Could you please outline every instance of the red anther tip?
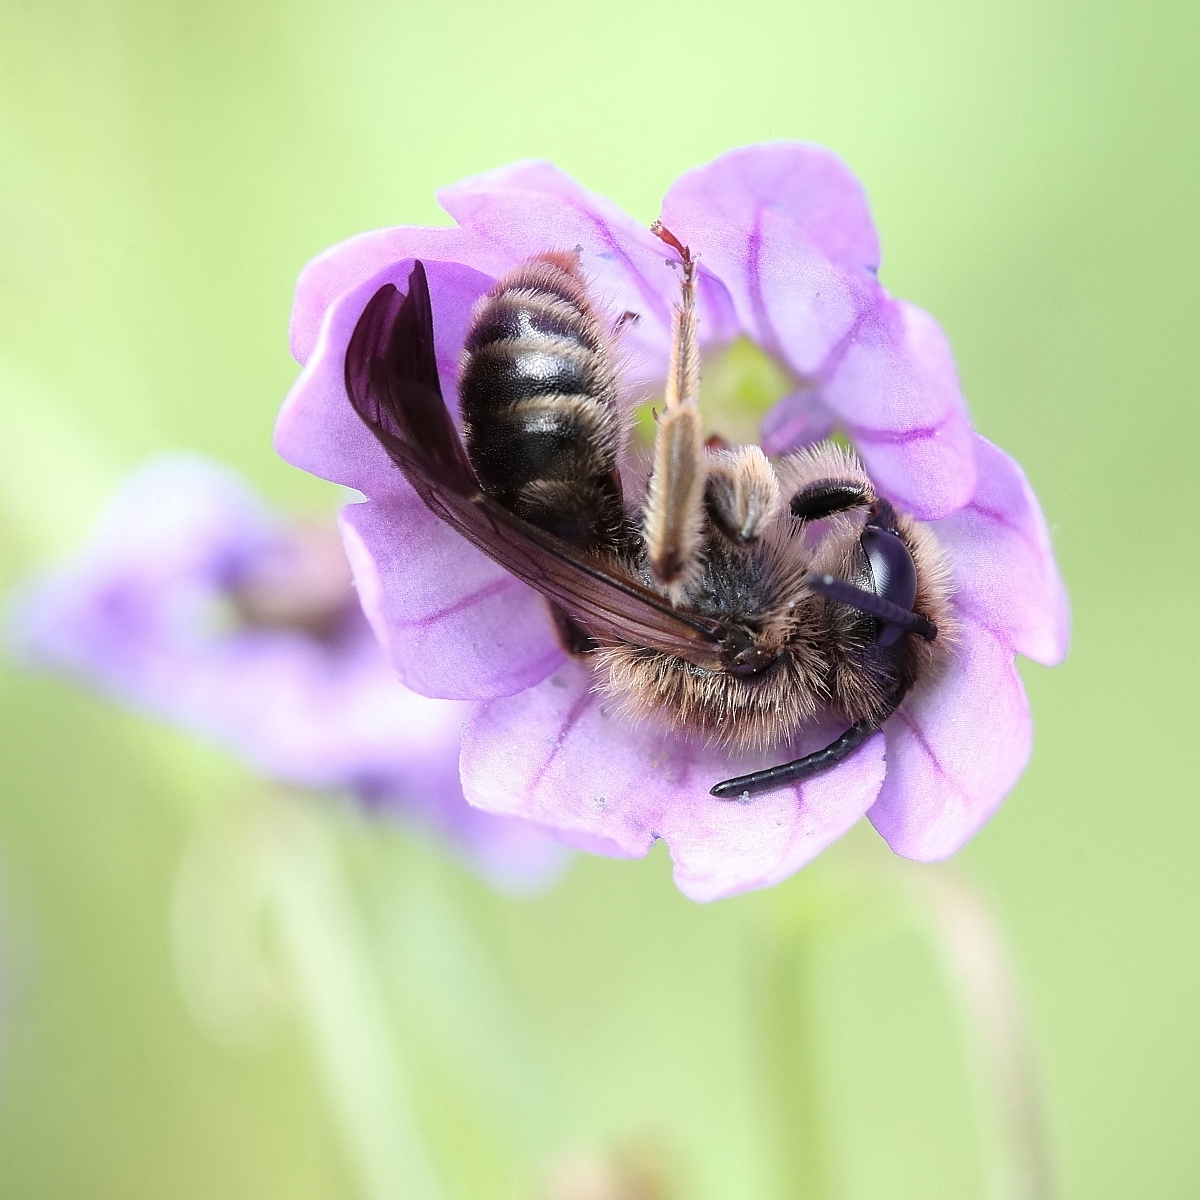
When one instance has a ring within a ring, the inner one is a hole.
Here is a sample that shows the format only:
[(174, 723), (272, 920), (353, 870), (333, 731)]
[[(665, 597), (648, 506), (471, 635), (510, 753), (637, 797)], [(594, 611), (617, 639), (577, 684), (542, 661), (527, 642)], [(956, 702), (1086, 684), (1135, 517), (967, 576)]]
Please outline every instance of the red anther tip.
[(678, 238), (660, 222), (655, 220), (650, 227), (650, 231), (657, 237), (677, 252), (685, 266), (692, 266), (692, 261), (690, 248), (682, 244)]

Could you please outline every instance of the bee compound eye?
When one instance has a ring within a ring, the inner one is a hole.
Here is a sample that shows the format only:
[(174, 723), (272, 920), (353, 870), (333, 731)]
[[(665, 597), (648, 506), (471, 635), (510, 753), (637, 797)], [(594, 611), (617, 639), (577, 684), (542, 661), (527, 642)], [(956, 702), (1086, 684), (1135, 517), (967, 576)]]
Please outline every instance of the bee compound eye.
[(916, 597), (917, 585), (916, 569), (911, 555), (902, 540), (895, 533), (872, 527), (863, 530), (860, 542), (871, 569), (874, 593), (906, 610), (911, 610)]
[[(861, 536), (860, 543), (870, 567), (872, 589), (876, 595), (911, 613), (917, 592), (917, 578), (915, 564), (906, 546), (897, 534), (874, 526), (867, 526)], [(876, 641), (883, 646), (889, 645), (900, 638), (901, 631), (898, 626), (881, 623)]]

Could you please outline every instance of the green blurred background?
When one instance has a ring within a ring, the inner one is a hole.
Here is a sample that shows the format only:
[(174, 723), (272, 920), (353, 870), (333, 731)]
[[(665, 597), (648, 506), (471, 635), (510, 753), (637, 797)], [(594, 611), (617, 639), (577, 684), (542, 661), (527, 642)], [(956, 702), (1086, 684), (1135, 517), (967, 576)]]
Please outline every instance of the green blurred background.
[[(1195, 1196), (1200, 1176), (1200, 1009), (1195, 598), (1200, 575), (1190, 504), (1195, 483), (1200, 149), (1200, 8), (1193, 3), (1040, 0), (694, 4), (655, 0), (600, 5), (211, 0), (205, 4), (1, 1), (0, 8), (0, 498), (4, 586), (75, 541), (118, 473), (159, 449), (190, 447), (230, 461), (285, 506), (329, 506), (332, 492), (273, 458), (269, 430), (294, 370), (284, 339), (293, 281), (303, 262), (332, 242), (369, 227), (439, 220), (433, 188), (519, 157), (546, 156), (647, 222), (677, 172), (745, 141), (797, 136), (833, 147), (864, 181), (882, 237), (886, 286), (932, 310), (950, 335), (977, 426), (1023, 462), (1045, 508), (1074, 604), (1075, 645), (1059, 670), (1026, 669), (1038, 734), (1032, 765), (1002, 811), (957, 860), (999, 914), (1028, 1007), (1062, 1196), (1082, 1199)], [(0, 676), (0, 935), (3, 945), (0, 1190), (5, 1197), (340, 1198), (356, 1195), (305, 1026), (288, 1003), (246, 1038), (218, 1036), (190, 1013), (177, 984), (170, 925), (180, 861), (199, 834), (239, 813), (252, 784), (218, 756), (50, 680)], [(434, 876), (489, 948), (527, 1029), (571, 1097), (571, 1123), (529, 1153), (657, 1140), (698, 1200), (764, 1196), (761, 1099), (750, 1051), (758, 1024), (746, 948), (756, 897), (697, 908), (674, 893), (664, 853), (631, 863), (581, 858), (560, 888), (534, 900), (497, 900), (425, 845), (334, 810), (320, 819), (357, 888)], [(988, 1196), (962, 1040), (927, 947), (902, 924), (843, 939), (819, 960), (814, 1001), (838, 1198)], [(507, 1147), (481, 1143), (465, 1081), (425, 1062), (424, 1120), (454, 1171), (451, 1196), (529, 1195)], [(877, 855), (864, 830), (840, 854)]]

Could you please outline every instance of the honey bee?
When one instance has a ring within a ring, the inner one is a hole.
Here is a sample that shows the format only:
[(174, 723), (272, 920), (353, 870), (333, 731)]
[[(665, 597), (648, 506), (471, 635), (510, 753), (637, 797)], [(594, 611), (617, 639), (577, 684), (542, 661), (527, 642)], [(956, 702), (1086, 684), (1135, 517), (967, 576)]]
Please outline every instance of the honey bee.
[(656, 223), (680, 276), (663, 407), (658, 417), (648, 482), (631, 501), (622, 487), (629, 427), (620, 402), (617, 344), (620, 322), (607, 321), (590, 298), (576, 253), (548, 252), (503, 275), (477, 304), (461, 354), (461, 438), (443, 400), (434, 356), (433, 317), (424, 266), (415, 262), (405, 292), (386, 284), (369, 300), (348, 344), (344, 377), (351, 404), (430, 510), (547, 600), (564, 648), (592, 663), (599, 691), (623, 713), (742, 753), (787, 746), (825, 710), (841, 715), (849, 727), (827, 747), (790, 762), (714, 784), (712, 796), (741, 799), (821, 773), (850, 756), (895, 711), (914, 684), (936, 670), (946, 638), (948, 585), (944, 558), (930, 531), (880, 497), (855, 457), (831, 440), (772, 464), (757, 445), (730, 447), (702, 436), (699, 406), (700, 361), (695, 294), (697, 264), (688, 247)]

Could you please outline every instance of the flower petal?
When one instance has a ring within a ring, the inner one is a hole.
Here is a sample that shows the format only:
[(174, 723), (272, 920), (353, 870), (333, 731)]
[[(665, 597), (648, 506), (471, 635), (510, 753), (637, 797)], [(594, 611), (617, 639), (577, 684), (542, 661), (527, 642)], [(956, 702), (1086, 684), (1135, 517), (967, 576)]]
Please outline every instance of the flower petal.
[(165, 672), (154, 678), (155, 709), (188, 728), (225, 745), (266, 776), (301, 787), (345, 787), (368, 794), (381, 787), (403, 790), (425, 788), (428, 802), (453, 803), (455, 790), (444, 764), (452, 762), (467, 706), (418, 696), (398, 686), (370, 633), (363, 625), (356, 645), (347, 644), (334, 651), (302, 634), (276, 630), (251, 630), (197, 646), (189, 655), (176, 646), (162, 659)]
[(813, 445), (827, 438), (835, 429), (836, 419), (820, 398), (819, 390), (812, 386), (804, 386), (796, 389), (776, 402), (763, 418), (761, 425), (761, 443), (763, 451), (771, 457)]
[(967, 505), (932, 527), (952, 563), (956, 607), (993, 633), (1011, 649), (1045, 665), (1054, 666), (1064, 658), (1069, 640), (1070, 622), (1067, 596), (1054, 559), (1046, 524), (1036, 498), (1019, 465), (1001, 450), (977, 435), (976, 441), (979, 478), (975, 493)]
[[(813, 148), (789, 143), (737, 151), (684, 174), (670, 187), (662, 206), (662, 222), (699, 254), (701, 262), (714, 271), (731, 293), (741, 331), (803, 379), (812, 379), (858, 319), (861, 306), (855, 279), (865, 271), (860, 263), (841, 261), (853, 243), (866, 237), (858, 222), (863, 221), (874, 238), (860, 190), (836, 159)], [(859, 197), (842, 215), (836, 186), (814, 207), (805, 201), (805, 186), (815, 178), (837, 177), (840, 171)], [(837, 235), (840, 214), (846, 218), (846, 239)], [(839, 248), (836, 260), (827, 253), (823, 240)]]
[(948, 344), (933, 318), (916, 306), (884, 297), (874, 310), (864, 316), (821, 389), (821, 398), (845, 426), (873, 480), (885, 495), (919, 519), (933, 520), (946, 516), (970, 500), (976, 481), (973, 437)]
[[(678, 276), (672, 268), (676, 257), (656, 237), (607, 199), (588, 191), (550, 163), (529, 160), (468, 179), (438, 193), (439, 201), (477, 243), (491, 248), (491, 253), (471, 261), (494, 274), (527, 258), (551, 250), (576, 250), (598, 300), (614, 315), (632, 311), (639, 319), (624, 326), (619, 345), (630, 357), (629, 375), (639, 383), (648, 383), (665, 376), (672, 310), (678, 296)], [(698, 285), (699, 327), (702, 344), (732, 340), (738, 329), (729, 294), (702, 262)]]
[(404, 480), (387, 499), (346, 506), (340, 517), (341, 531), (362, 607), (404, 684), (423, 695), (464, 699), (479, 699), (510, 695), (540, 682), (560, 665), (564, 656), (553, 633), (544, 603), (536, 591), (517, 580), (427, 509)]
[(12, 624), (17, 651), (27, 660), (64, 671), (135, 708), (165, 718), (228, 747), (269, 777), (304, 786), (365, 786), (372, 780), (418, 778), (441, 761), (455, 762), (463, 706), (426, 700), (400, 689), (361, 616), (330, 644), (287, 629), (225, 628), (218, 615), (229, 582), (279, 537), (278, 523), (230, 472), (193, 456), (171, 454), (135, 471), (109, 503), (87, 547), (65, 566), (34, 583), (18, 601)]
[(15, 657), (32, 664), (48, 666), (75, 675), (129, 703), (154, 707), (144, 692), (177, 649), (189, 655), (202, 639), (197, 632), (217, 581), (234, 574), (239, 564), (272, 539), (272, 521), (262, 505), (228, 470), (191, 455), (173, 453), (135, 470), (105, 507), (86, 546), (72, 560), (21, 589), (15, 597), (8, 630)]
[[(404, 486), (404, 479), (354, 411), (345, 392), (345, 357), (350, 338), (368, 300), (387, 282), (406, 289), (412, 258), (391, 263), (335, 299), (327, 311), (311, 356), (286, 398), (276, 421), (275, 449), (288, 462), (315, 475), (357, 489), (374, 498), (389, 495)], [(459, 356), (474, 302), (491, 286), (491, 278), (459, 263), (429, 261), (426, 265), (434, 317), (436, 354), (443, 393), (452, 412), (457, 411), (457, 380)]]
[(834, 265), (848, 272), (877, 270), (879, 259), (878, 239), (861, 185), (841, 160), (825, 148), (807, 143), (782, 141), (748, 146), (731, 151), (706, 164), (683, 173), (669, 189), (663, 205), (663, 221), (680, 236), (696, 237), (696, 248), (709, 255), (709, 243), (700, 239), (699, 232), (735, 226), (752, 229), (756, 214), (765, 210), (778, 212), (795, 225), (800, 235)]
[(325, 250), (303, 268), (297, 282), (289, 328), (289, 342), (293, 357), (305, 365), (315, 349), (328, 310), (338, 297), (400, 262), (416, 259), (472, 264), (481, 252), (466, 231), (456, 228), (398, 226), (356, 235)]
[(461, 731), (471, 707), (462, 702), (424, 698), (400, 686), (360, 611), (346, 611), (334, 637), (320, 639), (288, 628), (232, 624), (221, 618), (230, 585), (252, 564), (279, 551), (280, 525), (231, 472), (191, 455), (170, 455), (135, 471), (109, 503), (87, 547), (66, 564), (19, 591), (8, 622), (13, 651), (27, 663), (71, 675), (108, 696), (225, 748), (262, 775), (287, 785), (306, 788), (338, 788), (446, 835), (450, 845), (487, 879), (505, 890), (526, 892), (545, 886), (561, 871), (566, 857), (562, 845), (531, 823), (493, 816), (466, 805), (458, 771)]
[[(799, 785), (755, 797), (747, 802), (717, 800), (707, 793), (716, 781), (789, 757), (788, 752), (737, 761), (718, 750), (699, 747), (612, 716), (591, 689), (592, 676), (584, 665), (572, 661), (543, 683), (517, 696), (477, 705), (465, 731), (462, 764), (464, 791), (470, 802), (488, 811), (523, 817), (548, 827), (568, 844), (615, 857), (643, 856), (658, 837), (666, 841), (674, 863), (677, 887), (692, 899), (705, 902), (781, 881), (846, 832), (872, 803), (883, 777), (882, 738), (874, 738), (837, 769)], [(816, 728), (792, 753), (803, 753), (828, 741), (832, 731)]]
[(868, 816), (896, 854), (923, 861), (940, 860), (955, 852), (987, 821), (1023, 770), (1031, 749), (1032, 727), (1026, 696), (1010, 650), (983, 627), (964, 619), (945, 674), (922, 685), (886, 723), (887, 773), (881, 791)]
[(809, 443), (818, 422), (812, 416), (835, 416), (855, 439), (866, 466), (883, 491), (916, 515), (927, 520), (947, 515), (969, 499), (975, 481), (970, 430), (948, 347), (934, 321), (919, 309), (892, 300), (877, 283), (878, 243), (861, 188), (839, 160), (822, 149), (797, 143), (776, 143), (737, 150), (679, 177), (663, 201), (663, 222), (693, 246), (730, 291), (743, 332), (795, 373), (801, 386), (769, 413), (763, 427), (773, 453)]

